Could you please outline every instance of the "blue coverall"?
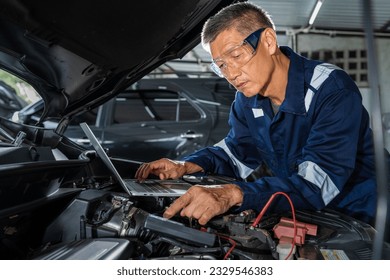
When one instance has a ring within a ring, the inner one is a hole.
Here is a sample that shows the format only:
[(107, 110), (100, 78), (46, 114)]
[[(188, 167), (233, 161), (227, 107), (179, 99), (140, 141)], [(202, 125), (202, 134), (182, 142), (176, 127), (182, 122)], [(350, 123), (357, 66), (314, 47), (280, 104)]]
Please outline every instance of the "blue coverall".
[[(289, 195), (296, 209), (319, 210), (326, 208), (334, 209), (366, 222), (372, 222), (375, 216), (377, 198), (375, 176), (373, 140), (368, 113), (362, 104), (362, 97), (357, 86), (347, 73), (334, 65), (307, 59), (295, 53), (289, 47), (279, 47), (290, 60), (287, 86), (284, 100), (276, 114), (273, 112), (270, 100), (260, 95), (248, 98), (238, 91), (232, 105), (229, 119), (230, 131), (224, 139), (212, 147), (204, 148), (183, 159), (197, 164), (208, 174), (217, 174), (238, 178), (237, 184), (242, 190), (244, 195), (243, 202), (238, 210), (253, 209), (260, 211), (274, 192), (282, 191)], [(266, 167), (272, 175), (259, 178), (252, 182), (243, 180), (261, 165)], [(291, 209), (288, 200), (281, 198), (272, 203), (271, 211), (284, 211)]]

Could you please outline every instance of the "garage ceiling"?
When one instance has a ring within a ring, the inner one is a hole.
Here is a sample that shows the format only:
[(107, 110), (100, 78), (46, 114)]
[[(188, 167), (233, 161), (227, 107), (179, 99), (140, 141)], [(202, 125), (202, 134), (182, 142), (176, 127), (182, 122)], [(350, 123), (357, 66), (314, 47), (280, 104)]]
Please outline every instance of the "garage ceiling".
[[(278, 33), (279, 43), (282, 45), (288, 45), (289, 37), (300, 32), (309, 33), (328, 33), (333, 36), (340, 34), (363, 36), (365, 27), (363, 6), (364, 0), (322, 0), (322, 5), (316, 18), (313, 24), (309, 26), (309, 20), (313, 10), (319, 0), (252, 0), (248, 1), (263, 7), (270, 14), (275, 24)], [(390, 0), (370, 0), (372, 22), (371, 23), (375, 36), (386, 37), (390, 38)], [(210, 57), (200, 46), (198, 46), (182, 59), (171, 62), (165, 65), (178, 71), (190, 71), (199, 72), (209, 71), (208, 64)], [(168, 67), (162, 71), (170, 71)]]
[[(352, 31), (364, 31), (363, 14), (363, 0), (324, 0), (312, 28), (317, 29)], [(292, 1), (286, 0), (276, 0), (272, 1), (262, 0), (251, 0), (250, 2), (254, 3), (262, 7), (269, 12), (278, 28), (279, 29), (296, 29), (308, 26), (310, 16), (316, 4), (317, 0), (296, 0)], [(375, 32), (390, 32), (390, 0), (371, 0), (371, 5), (373, 20), (372, 24)]]

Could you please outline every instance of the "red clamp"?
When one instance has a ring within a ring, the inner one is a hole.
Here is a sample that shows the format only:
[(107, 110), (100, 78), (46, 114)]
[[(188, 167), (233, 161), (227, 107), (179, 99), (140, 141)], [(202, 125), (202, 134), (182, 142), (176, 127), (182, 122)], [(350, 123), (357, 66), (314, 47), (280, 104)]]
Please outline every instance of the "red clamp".
[[(279, 223), (275, 225), (273, 229), (275, 237), (279, 239), (279, 243), (291, 243), (291, 241), (294, 237), (294, 224), (293, 220), (288, 218), (282, 217)], [(295, 244), (300, 245), (304, 244), (305, 240), (306, 234), (314, 236), (317, 234), (317, 225), (299, 222), (296, 222), (296, 227)]]

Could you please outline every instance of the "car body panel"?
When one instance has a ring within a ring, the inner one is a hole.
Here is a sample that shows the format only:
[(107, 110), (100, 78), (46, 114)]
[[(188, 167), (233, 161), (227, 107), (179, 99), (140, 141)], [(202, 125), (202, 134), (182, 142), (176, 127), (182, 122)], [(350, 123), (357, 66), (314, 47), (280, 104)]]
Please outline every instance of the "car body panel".
[(72, 1), (41, 2), (2, 0), (0, 23), (2, 31), (0, 35), (1, 48), (0, 57), (4, 68), (29, 81), (38, 91), (47, 105), (43, 117), (68, 118), (79, 113), (85, 107), (96, 107), (102, 104), (166, 61), (183, 56), (200, 42), (200, 32), (205, 19), (231, 1), (186, 0), (174, 1), (115, 1), (108, 6), (106, 2)]

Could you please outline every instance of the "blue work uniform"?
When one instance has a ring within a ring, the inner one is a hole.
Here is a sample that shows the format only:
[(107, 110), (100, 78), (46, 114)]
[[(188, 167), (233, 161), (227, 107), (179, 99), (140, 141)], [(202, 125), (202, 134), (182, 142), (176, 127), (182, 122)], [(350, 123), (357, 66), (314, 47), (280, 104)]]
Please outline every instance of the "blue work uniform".
[[(375, 216), (377, 198), (374, 162), (373, 136), (369, 124), (369, 115), (362, 103), (362, 97), (356, 85), (346, 72), (336, 66), (318, 61), (309, 60), (295, 53), (289, 47), (279, 47), (290, 60), (287, 86), (284, 101), (275, 115), (270, 99), (259, 95), (247, 98), (242, 92), (237, 92), (235, 100), (232, 105), (229, 119), (230, 131), (224, 139), (215, 145), (198, 151), (183, 160), (198, 164), (208, 174), (217, 174), (238, 178), (237, 185), (242, 189), (244, 196), (239, 211), (247, 209), (261, 210), (272, 195), (277, 192), (283, 192), (289, 195), (296, 209), (319, 210), (326, 208), (334, 209), (367, 222), (372, 222)], [(282, 195), (271, 204), (272, 211), (285, 211), (290, 209), (290, 204)], [(245, 180), (258, 166), (268, 169), (271, 175), (259, 178), (252, 182)]]

